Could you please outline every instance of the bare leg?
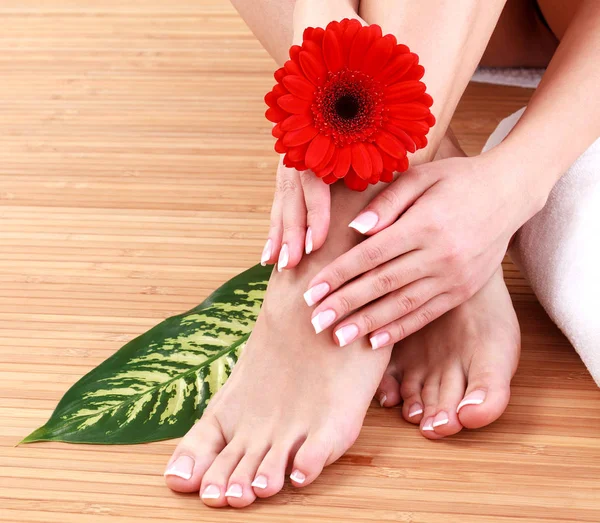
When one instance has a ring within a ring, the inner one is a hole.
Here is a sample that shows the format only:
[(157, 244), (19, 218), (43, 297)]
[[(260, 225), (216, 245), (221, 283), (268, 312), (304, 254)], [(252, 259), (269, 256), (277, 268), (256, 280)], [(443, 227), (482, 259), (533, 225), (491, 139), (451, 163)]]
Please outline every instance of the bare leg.
[[(332, 188), (332, 224), (326, 245), (303, 260), (296, 270), (273, 274), (262, 311), (243, 355), (225, 386), (213, 399), (201, 420), (182, 440), (169, 463), (166, 475), (167, 485), (174, 490), (186, 492), (200, 491), (203, 501), (210, 506), (247, 506), (257, 497), (271, 496), (281, 489), (287, 468), (296, 487), (306, 486), (316, 479), (323, 467), (339, 458), (357, 437), (366, 411), (390, 358), (390, 348), (373, 352), (363, 339), (342, 351), (334, 344), (331, 331), (316, 336), (310, 322), (310, 310), (301, 298), (308, 282), (325, 264), (357, 243), (360, 236), (346, 226), (381, 186), (362, 193), (351, 193), (343, 185)], [(489, 27), (488, 34), (479, 29), (480, 43), (471, 42), (476, 50), (461, 55), (453, 45), (448, 44), (454, 51), (446, 60), (454, 60), (453, 68), (444, 63), (444, 76), (434, 72), (439, 63), (433, 59), (441, 43), (425, 37), (428, 31), (413, 36), (412, 46), (420, 49), (421, 55), (432, 59), (425, 65), (432, 70), (427, 84), (436, 97), (439, 109), (437, 131), (432, 135), (429, 146), (415, 161), (424, 161), (432, 157), (439, 144), (452, 113), (481, 54), (495, 20), (484, 24), (476, 19), (496, 16), (495, 10), (474, 10), (469, 2), (469, 11), (447, 18), (444, 12), (439, 13), (440, 21), (434, 26), (442, 35), (446, 27), (452, 38), (457, 37), (456, 20), (475, 18), (475, 27)], [(273, 21), (283, 19), (274, 15), (273, 9), (281, 2), (252, 2), (261, 24), (252, 27), (260, 40), (273, 47), (276, 42), (271, 41), (267, 34), (289, 34), (273, 28)], [(352, 6), (342, 0), (327, 3), (296, 0), (296, 13), (309, 12), (332, 20), (346, 17)], [(282, 59), (287, 40), (272, 48), (271, 52)], [(464, 32), (472, 30), (471, 24), (459, 24)], [(340, 13), (333, 13), (329, 8), (335, 5), (340, 6)], [(439, 16), (434, 9), (429, 16), (435, 19)], [(446, 3), (439, 0), (431, 6)], [(401, 26), (390, 30), (403, 30)]]

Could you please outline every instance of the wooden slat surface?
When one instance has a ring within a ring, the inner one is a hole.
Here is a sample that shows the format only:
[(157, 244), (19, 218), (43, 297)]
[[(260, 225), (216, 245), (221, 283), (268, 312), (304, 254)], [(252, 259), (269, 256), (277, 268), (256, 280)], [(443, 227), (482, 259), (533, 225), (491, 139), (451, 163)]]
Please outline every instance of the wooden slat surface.
[[(175, 441), (128, 447), (79, 446), (49, 443), (15, 447), (20, 439), (45, 421), (67, 387), (129, 340), (166, 316), (191, 308), (220, 283), (257, 261), (266, 233), (276, 160), (261, 98), (272, 83), (273, 64), (226, 0), (136, 0), (130, 1), (24, 0), (0, 3), (0, 331), (0, 522), (137, 522), (181, 521), (322, 522), (394, 521), (413, 522), (600, 522), (600, 394), (572, 349), (547, 318), (516, 269), (508, 263), (506, 274), (522, 325), (524, 350), (510, 405), (502, 419), (489, 428), (435, 443), (424, 439), (394, 411), (372, 407), (358, 443), (314, 484), (302, 491), (286, 487), (280, 495), (244, 510), (208, 510), (193, 496), (174, 495), (163, 486), (162, 472)], [(455, 129), (468, 153), (476, 153), (499, 119), (525, 104), (531, 92), (514, 88), (470, 85), (455, 118)]]

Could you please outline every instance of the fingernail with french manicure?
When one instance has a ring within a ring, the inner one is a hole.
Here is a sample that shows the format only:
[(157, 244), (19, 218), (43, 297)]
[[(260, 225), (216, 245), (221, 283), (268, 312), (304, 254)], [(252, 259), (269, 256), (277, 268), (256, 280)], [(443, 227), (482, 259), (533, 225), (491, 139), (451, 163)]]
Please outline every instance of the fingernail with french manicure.
[(358, 335), (359, 331), (358, 327), (354, 324), (349, 324), (335, 331), (335, 334), (338, 340), (340, 347), (343, 347), (355, 340)]
[(483, 403), (486, 396), (486, 392), (482, 390), (475, 390), (466, 395), (462, 401), (459, 404), (457, 408), (457, 414), (461, 409), (463, 407), (469, 405), (479, 405)]
[(225, 494), (226, 497), (241, 498), (243, 495), (243, 490), (241, 485), (237, 484), (232, 484), (234, 485), (230, 485), (226, 493)]
[(294, 470), (290, 476), (290, 480), (291, 479), (295, 482), (301, 484), (305, 482), (306, 478), (305, 474), (304, 474), (298, 470)]
[(449, 423), (449, 418), (447, 414), (447, 413), (442, 411), (437, 414), (434, 418), (432, 423), (432, 427), (435, 428), (445, 425)]
[(201, 497), (204, 499), (219, 499), (220, 497), (220, 488), (215, 485), (208, 485), (204, 490)]
[(318, 302), (330, 292), (330, 285), (324, 282), (318, 284), (314, 286), (304, 293), (304, 298), (308, 306), (312, 306)]
[(391, 339), (391, 335), (387, 332), (383, 332), (376, 335), (370, 338), (369, 340), (373, 350), (375, 350), (390, 344)]
[(423, 407), (419, 403), (415, 403), (410, 407), (408, 415), (409, 418), (419, 415), (423, 413)]
[(379, 220), (379, 218), (377, 214), (371, 211), (366, 212), (361, 214), (352, 221), (349, 225), (349, 227), (353, 228), (362, 234), (364, 234), (368, 232), (376, 226)]
[(265, 489), (267, 486), (267, 480), (266, 476), (262, 475), (258, 475), (254, 480), (251, 485), (253, 487), (261, 489)]
[(280, 273), (285, 267), (287, 267), (289, 260), (289, 249), (287, 244), (283, 244), (283, 245), (281, 249), (278, 261), (278, 262), (277, 268)]
[(310, 227), (309, 226), (306, 233), (305, 244), (305, 252), (307, 255), (311, 253), (313, 249), (312, 231)]
[(316, 333), (318, 334), (331, 325), (335, 321), (336, 317), (336, 313), (332, 309), (328, 309), (321, 312), (314, 317), (311, 321)]
[(164, 474), (164, 476), (176, 476), (186, 480), (189, 480), (192, 476), (194, 466), (195, 462), (192, 457), (186, 456), (179, 456), (167, 469)]
[(268, 239), (264, 247), (261, 257), (261, 266), (265, 266), (270, 258), (272, 253), (272, 240)]

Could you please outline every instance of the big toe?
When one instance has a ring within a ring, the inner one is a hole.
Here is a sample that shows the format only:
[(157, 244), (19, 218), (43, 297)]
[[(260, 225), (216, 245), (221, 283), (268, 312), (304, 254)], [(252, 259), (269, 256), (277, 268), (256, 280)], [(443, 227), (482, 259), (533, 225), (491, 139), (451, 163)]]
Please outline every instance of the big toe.
[(202, 419), (192, 427), (176, 448), (166, 468), (164, 475), (168, 487), (177, 492), (198, 492), (204, 475), (226, 443), (222, 434), (216, 423), (209, 416)]
[(458, 418), (463, 426), (470, 429), (480, 428), (492, 423), (500, 417), (507, 407), (510, 397), (510, 376), (503, 375), (496, 370), (473, 372), (469, 373), (467, 390), (457, 409)]
[(378, 388), (375, 396), (382, 408), (383, 407), (394, 407), (399, 404), (401, 400), (400, 385), (393, 375), (385, 373)]

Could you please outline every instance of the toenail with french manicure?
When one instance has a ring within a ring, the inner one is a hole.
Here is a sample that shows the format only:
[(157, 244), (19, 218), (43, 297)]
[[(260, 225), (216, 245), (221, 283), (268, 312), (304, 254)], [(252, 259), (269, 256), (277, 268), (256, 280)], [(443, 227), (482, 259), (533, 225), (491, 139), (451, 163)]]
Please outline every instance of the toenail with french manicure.
[(430, 417), (423, 425), (422, 430), (423, 431), (432, 431), (434, 430), (432, 417), (431, 419)]
[(304, 298), (308, 306), (312, 306), (315, 304), (328, 294), (330, 290), (330, 286), (325, 282), (317, 284), (304, 293)]
[(373, 350), (375, 350), (390, 344), (391, 339), (391, 335), (387, 332), (383, 332), (375, 335), (369, 340)]
[(335, 321), (336, 317), (336, 313), (332, 309), (328, 309), (321, 312), (314, 317), (311, 321), (316, 333), (318, 334), (331, 325)]
[(290, 476), (290, 479), (297, 483), (301, 484), (305, 482), (306, 478), (305, 474), (298, 470), (294, 470)]
[(349, 225), (349, 227), (353, 228), (362, 234), (365, 234), (376, 226), (379, 220), (378, 215), (374, 212), (368, 211), (361, 214), (352, 221)]
[(219, 499), (221, 495), (219, 487), (215, 485), (208, 485), (204, 490), (201, 497), (204, 499)]
[(195, 462), (194, 459), (188, 456), (179, 456), (167, 469), (164, 474), (164, 476), (176, 476), (186, 480), (189, 480), (192, 476), (194, 466)]
[(261, 489), (265, 489), (267, 486), (267, 480), (266, 476), (262, 475), (258, 475), (254, 480), (251, 485), (253, 487)]
[(272, 253), (272, 239), (267, 239), (266, 243), (262, 252), (261, 259), (261, 266), (265, 266), (270, 258)]
[(471, 405), (479, 405), (483, 403), (486, 396), (486, 392), (482, 390), (476, 390), (467, 394), (459, 404), (457, 408), (457, 414), (464, 406)]
[(286, 268), (289, 262), (289, 249), (287, 244), (283, 244), (280, 253), (277, 266), (278, 272), (280, 272), (285, 268)]
[(309, 226), (306, 233), (305, 244), (305, 252), (307, 255), (311, 253), (313, 249), (312, 230)]
[(384, 393), (382, 393), (379, 399), (380, 406), (383, 407), (387, 399), (387, 395)]
[(435, 415), (432, 423), (432, 427), (435, 428), (445, 425), (449, 423), (449, 418), (446, 412), (441, 412)]
[(349, 324), (335, 331), (335, 334), (338, 340), (340, 347), (343, 347), (355, 340), (358, 335), (359, 331), (358, 327), (354, 324)]
[(416, 403), (417, 404), (414, 404), (410, 407), (408, 415), (409, 417), (413, 417), (423, 413), (423, 408), (420, 404)]
[(231, 485), (230, 485), (225, 494), (226, 497), (241, 498), (243, 495), (243, 490), (241, 485), (237, 484), (233, 484)]

